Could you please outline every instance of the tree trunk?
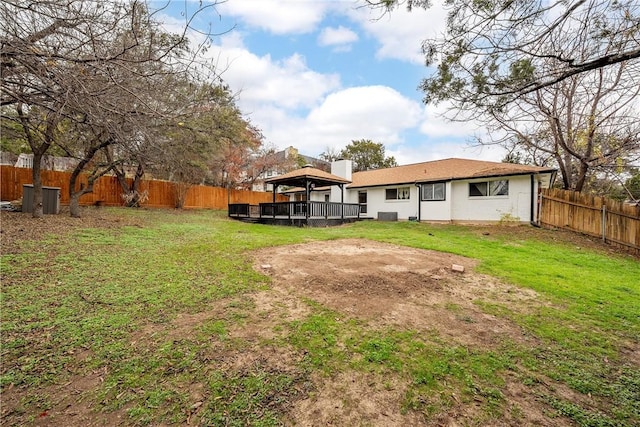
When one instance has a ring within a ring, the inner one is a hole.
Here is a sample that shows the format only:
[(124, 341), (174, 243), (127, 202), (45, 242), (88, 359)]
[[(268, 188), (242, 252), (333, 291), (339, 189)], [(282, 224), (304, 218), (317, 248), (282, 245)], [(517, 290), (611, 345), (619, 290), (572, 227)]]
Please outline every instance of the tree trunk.
[(132, 186), (132, 190), (135, 196), (133, 207), (140, 207), (141, 199), (141, 195), (139, 191), (141, 181), (144, 174), (144, 168), (142, 163), (139, 163), (134, 178)]
[(74, 191), (76, 186), (81, 169), (76, 168), (71, 175), (70, 180), (69, 196), (70, 198), (70, 216), (74, 218), (80, 218), (80, 211), (79, 200), (82, 195), (92, 193), (95, 181), (109, 171), (111, 167), (99, 173), (96, 170), (88, 179), (88, 183), (86, 187), (81, 183), (79, 191)]
[(174, 182), (174, 204), (177, 209), (183, 209), (186, 200), (186, 196), (188, 191), (192, 186), (191, 184), (184, 182)]
[(123, 197), (125, 201), (125, 205), (128, 207), (140, 207), (141, 199), (141, 195), (138, 190), (139, 190), (141, 181), (144, 174), (144, 167), (141, 161), (138, 165), (131, 187), (128, 183), (124, 171), (116, 167), (113, 168), (119, 183), (123, 191)]
[(33, 218), (41, 218), (44, 216), (43, 211), (43, 195), (41, 175), (41, 162), (43, 154), (38, 151), (34, 151), (32, 172), (33, 188), (32, 214)]
[(131, 200), (130, 196), (131, 190), (126, 179), (126, 176), (123, 170), (118, 167), (114, 167), (114, 172), (120, 185), (123, 192), (122, 197), (127, 207), (131, 207)]
[(581, 162), (579, 168), (578, 175), (576, 183), (574, 190), (578, 192), (582, 192), (586, 179), (588, 168), (589, 170), (589, 166), (586, 162)]
[(80, 191), (74, 191), (77, 182), (78, 174), (74, 172), (70, 179), (70, 188), (69, 192), (70, 202), (70, 216), (74, 218), (81, 218), (79, 200), (81, 196), (85, 194), (92, 193), (95, 180), (102, 175), (89, 177), (88, 184), (85, 188), (83, 184), (80, 184)]
[(71, 174), (70, 180), (69, 195), (70, 205), (69, 203), (70, 211), (70, 216), (73, 218), (80, 218), (81, 216), (80, 212), (79, 199), (85, 192), (82, 184), (80, 184), (80, 190), (75, 192), (76, 185), (78, 180), (79, 172), (77, 169)]
[(79, 200), (82, 195), (93, 192), (93, 182), (95, 179), (93, 176), (89, 178), (89, 182), (86, 188), (80, 182), (80, 190), (75, 191), (81, 171), (89, 160), (85, 158), (78, 164), (72, 173), (69, 180), (69, 184), (70, 216), (73, 218), (81, 218)]
[(82, 195), (93, 192), (93, 185), (96, 179), (103, 175), (113, 168), (113, 164), (100, 173), (96, 170), (92, 173), (88, 180), (88, 184), (85, 189), (81, 184), (79, 192), (75, 191), (77, 181), (80, 174), (88, 163), (93, 159), (97, 152), (107, 147), (113, 143), (113, 139), (109, 138), (96, 146), (93, 146), (89, 148), (70, 176), (69, 194), (70, 198), (70, 216), (76, 218), (80, 217), (79, 199)]
[(81, 216), (80, 212), (79, 199), (81, 194), (76, 192), (73, 192), (70, 197), (70, 216), (73, 218), (80, 218)]

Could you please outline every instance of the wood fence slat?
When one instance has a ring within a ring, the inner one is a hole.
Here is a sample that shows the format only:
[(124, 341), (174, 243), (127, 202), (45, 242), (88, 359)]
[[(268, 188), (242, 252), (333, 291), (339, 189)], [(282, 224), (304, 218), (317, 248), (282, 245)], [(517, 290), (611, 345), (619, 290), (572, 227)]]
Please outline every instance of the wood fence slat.
[[(555, 227), (567, 229), (602, 238), (602, 230), (605, 229), (605, 242), (625, 248), (632, 252), (640, 253), (640, 206), (625, 205), (624, 203), (574, 192), (556, 189), (543, 189), (541, 194), (542, 200), (539, 219), (541, 224), (548, 227)], [(605, 206), (605, 227), (602, 223), (603, 217), (602, 210)]]
[[(185, 200), (185, 208), (192, 208), (227, 209), (228, 202), (233, 203), (240, 202), (254, 204), (274, 201), (272, 193), (250, 191), (195, 185), (188, 189)], [(83, 195), (80, 199), (80, 205), (89, 206), (99, 203), (106, 206), (123, 206), (122, 189), (116, 177), (111, 175), (101, 176), (95, 183), (93, 193)], [(10, 201), (22, 198), (23, 184), (32, 184), (32, 169), (18, 168), (8, 165), (1, 165), (0, 170), (0, 200), (5, 201)], [(143, 206), (158, 208), (174, 208), (178, 184), (173, 182), (156, 180), (142, 180), (139, 190), (148, 192), (148, 200)], [(70, 197), (69, 192), (69, 186), (70, 172), (42, 170), (42, 186), (60, 187), (60, 201), (62, 205), (68, 205)], [(289, 200), (287, 196), (277, 195), (276, 202), (282, 202)], [(82, 185), (87, 185), (87, 176), (81, 174), (79, 181)]]

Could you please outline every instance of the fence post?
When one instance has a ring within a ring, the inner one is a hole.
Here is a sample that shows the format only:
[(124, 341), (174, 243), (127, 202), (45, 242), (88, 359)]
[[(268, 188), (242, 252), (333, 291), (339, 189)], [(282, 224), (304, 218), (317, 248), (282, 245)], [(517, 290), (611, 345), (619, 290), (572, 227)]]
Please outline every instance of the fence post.
[(602, 209), (602, 239), (603, 243), (606, 243), (606, 204), (603, 204)]

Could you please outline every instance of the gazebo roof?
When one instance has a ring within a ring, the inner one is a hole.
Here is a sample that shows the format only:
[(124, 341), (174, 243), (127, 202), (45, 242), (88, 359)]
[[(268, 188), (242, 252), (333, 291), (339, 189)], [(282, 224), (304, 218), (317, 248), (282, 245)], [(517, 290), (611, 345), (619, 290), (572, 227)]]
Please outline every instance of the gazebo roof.
[(266, 179), (265, 182), (273, 184), (275, 186), (285, 185), (289, 186), (306, 188), (308, 182), (316, 187), (349, 184), (351, 181), (310, 166), (305, 166), (302, 168), (294, 170), (286, 174)]

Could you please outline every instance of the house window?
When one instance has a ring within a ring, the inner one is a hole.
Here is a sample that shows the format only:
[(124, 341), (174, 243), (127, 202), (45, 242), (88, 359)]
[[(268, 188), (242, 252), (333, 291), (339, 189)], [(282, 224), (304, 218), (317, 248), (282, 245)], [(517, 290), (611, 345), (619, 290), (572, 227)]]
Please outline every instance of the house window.
[(386, 189), (385, 196), (386, 200), (408, 200), (410, 197), (410, 187), (401, 187), (395, 188)]
[(445, 200), (445, 182), (440, 182), (442, 183), (438, 183), (422, 184), (422, 200), (429, 201), (440, 201)]
[(503, 196), (509, 196), (509, 180), (496, 180), (494, 181), (486, 181), (470, 183), (469, 186), (469, 197), (480, 197)]

